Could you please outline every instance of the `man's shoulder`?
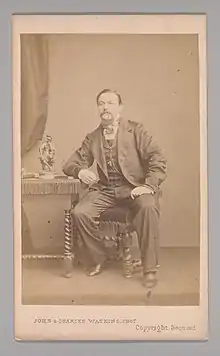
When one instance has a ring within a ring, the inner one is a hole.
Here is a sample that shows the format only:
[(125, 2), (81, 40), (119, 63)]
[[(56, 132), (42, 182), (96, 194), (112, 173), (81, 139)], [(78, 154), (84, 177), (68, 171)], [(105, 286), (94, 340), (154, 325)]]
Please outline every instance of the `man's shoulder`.
[(143, 130), (145, 129), (144, 124), (139, 121), (132, 120), (128, 119), (129, 120), (125, 120), (127, 121), (127, 125), (129, 129), (131, 129), (135, 131), (140, 129)]
[(142, 125), (142, 123), (134, 120), (128, 119), (127, 121), (128, 125), (130, 125), (132, 127), (136, 127), (140, 125)]
[(86, 136), (88, 137), (86, 138), (90, 138), (89, 139), (95, 136), (99, 133), (100, 129), (100, 125), (98, 126), (92, 130), (88, 132)]

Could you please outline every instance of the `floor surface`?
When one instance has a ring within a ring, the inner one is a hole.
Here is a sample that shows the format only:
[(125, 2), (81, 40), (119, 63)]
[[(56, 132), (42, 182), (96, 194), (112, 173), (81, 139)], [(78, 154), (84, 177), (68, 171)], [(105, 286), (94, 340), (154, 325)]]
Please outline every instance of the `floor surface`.
[(64, 278), (63, 271), (62, 260), (27, 260), (23, 261), (22, 296), (23, 304), (48, 305), (149, 305), (173, 306), (180, 305), (199, 305), (199, 248), (162, 248), (160, 255), (160, 262), (159, 283), (152, 293), (150, 299), (147, 295), (146, 290), (142, 285), (142, 276), (140, 272), (135, 273), (131, 279), (124, 278), (123, 273), (122, 262), (110, 263), (105, 270), (101, 274), (94, 277), (87, 277), (84, 270), (80, 266), (74, 267), (71, 279)]

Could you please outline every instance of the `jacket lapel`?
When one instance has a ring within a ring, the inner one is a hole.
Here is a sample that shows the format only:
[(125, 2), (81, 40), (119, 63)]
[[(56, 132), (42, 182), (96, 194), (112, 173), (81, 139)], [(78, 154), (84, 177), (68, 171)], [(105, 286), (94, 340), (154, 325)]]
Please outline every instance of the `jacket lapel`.
[(102, 135), (102, 129), (100, 125), (97, 129), (96, 133), (96, 137), (94, 137), (93, 144), (93, 152), (94, 158), (96, 161), (96, 162), (102, 170), (106, 176), (107, 177), (108, 177), (107, 168), (104, 152), (103, 142)]
[[(130, 138), (130, 133), (132, 129), (128, 126), (128, 121), (122, 118), (121, 118), (118, 130), (118, 152), (119, 164), (126, 158), (129, 146)], [(99, 166), (108, 178), (107, 167), (104, 152), (103, 141), (101, 124), (97, 129), (93, 142), (93, 152), (94, 158)]]
[(120, 122), (118, 133), (118, 151), (119, 163), (123, 161), (126, 158), (128, 151), (130, 140), (130, 133), (131, 129), (128, 124), (128, 121), (122, 118)]

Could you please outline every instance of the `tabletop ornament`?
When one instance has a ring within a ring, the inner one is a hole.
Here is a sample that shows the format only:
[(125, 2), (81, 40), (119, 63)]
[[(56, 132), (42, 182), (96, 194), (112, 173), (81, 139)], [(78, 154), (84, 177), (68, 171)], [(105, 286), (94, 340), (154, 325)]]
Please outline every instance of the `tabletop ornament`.
[(55, 153), (56, 151), (53, 145), (52, 141), (52, 137), (49, 135), (45, 135), (41, 142), (41, 144), (39, 148), (39, 155), (40, 153), (39, 159), (41, 163), (42, 169), (40, 173), (41, 178), (46, 179), (53, 179), (55, 176), (54, 168), (55, 158)]

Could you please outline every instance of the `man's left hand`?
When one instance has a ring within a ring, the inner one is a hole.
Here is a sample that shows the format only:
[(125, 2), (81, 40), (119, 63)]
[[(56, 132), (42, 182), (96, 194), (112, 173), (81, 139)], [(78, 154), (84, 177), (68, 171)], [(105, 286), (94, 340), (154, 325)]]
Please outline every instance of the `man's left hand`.
[(139, 196), (140, 196), (144, 194), (152, 194), (153, 192), (153, 191), (150, 187), (140, 186), (135, 188), (131, 191), (131, 198), (134, 199)]

